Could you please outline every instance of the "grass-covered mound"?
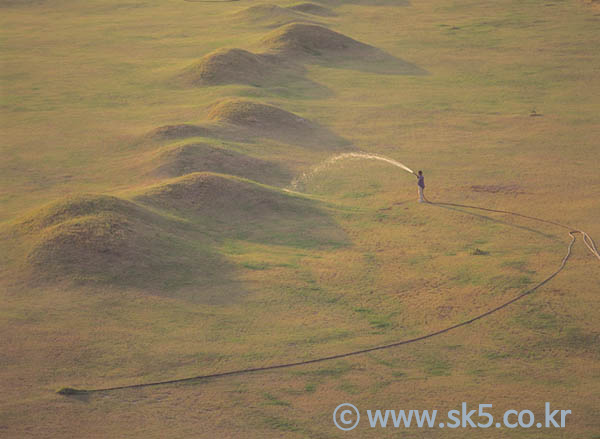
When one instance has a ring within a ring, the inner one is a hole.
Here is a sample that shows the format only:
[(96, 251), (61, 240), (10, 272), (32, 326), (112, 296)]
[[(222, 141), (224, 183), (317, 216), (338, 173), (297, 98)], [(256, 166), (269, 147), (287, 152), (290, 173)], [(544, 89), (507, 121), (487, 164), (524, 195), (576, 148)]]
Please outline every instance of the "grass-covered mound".
[(272, 31), (263, 38), (262, 42), (265, 47), (271, 51), (292, 56), (305, 55), (338, 55), (351, 56), (375, 50), (372, 46), (362, 43), (347, 36), (319, 25), (298, 23), (293, 23), (281, 27)]
[(135, 201), (147, 206), (188, 218), (197, 227), (210, 233), (216, 230), (218, 238), (231, 237), (269, 243), (309, 247), (346, 241), (345, 236), (331, 220), (329, 216), (316, 202), (276, 188), (238, 177), (208, 172), (198, 172), (169, 180), (136, 192), (133, 196)]
[(21, 271), (25, 281), (39, 282), (46, 281), (104, 282), (157, 290), (170, 286), (175, 286), (192, 278), (205, 280), (213, 276), (212, 267), (224, 264), (199, 241), (191, 241), (192, 231), (182, 223), (162, 216), (125, 199), (106, 195), (79, 195), (65, 198), (49, 204), (16, 221), (7, 231), (18, 250), (14, 253), (20, 261)]
[(237, 83), (256, 85), (260, 84), (275, 74), (274, 70), (278, 68), (278, 61), (272, 57), (256, 54), (237, 48), (219, 49), (204, 56), (201, 60), (187, 68), (177, 77), (183, 84), (195, 86)]
[(329, 67), (334, 67), (382, 74), (421, 75), (427, 74), (427, 71), (412, 63), (391, 55), (385, 51), (371, 45), (356, 40), (345, 35), (319, 25), (299, 23), (292, 23), (273, 30), (261, 39), (261, 43), (268, 53), (276, 54), (283, 59), (314, 63)]
[(210, 106), (207, 117), (211, 122), (221, 125), (236, 127), (251, 136), (275, 139), (280, 141), (315, 146), (325, 150), (335, 148), (345, 143), (343, 140), (324, 127), (312, 121), (277, 107), (248, 99), (228, 98), (217, 102)]
[(284, 143), (329, 150), (347, 146), (349, 142), (338, 136), (325, 127), (315, 122), (275, 106), (244, 98), (226, 98), (215, 102), (208, 106), (205, 119), (197, 124), (181, 124), (161, 126), (147, 133), (142, 140), (147, 141), (159, 142), (197, 137), (247, 142), (254, 142), (258, 139), (268, 139)]
[(169, 145), (162, 147), (148, 155), (147, 159), (152, 167), (150, 174), (160, 177), (177, 177), (196, 172), (209, 171), (243, 177), (269, 184), (277, 184), (282, 185), (290, 181), (290, 175), (278, 164), (249, 156), (238, 152), (204, 143), (194, 143)]
[(217, 122), (225, 122), (235, 125), (267, 131), (283, 131), (301, 134), (308, 134), (308, 131), (314, 128), (314, 124), (310, 121), (292, 113), (271, 105), (264, 104), (259, 102), (235, 98), (230, 98), (218, 102), (212, 105), (208, 114), (208, 119)]

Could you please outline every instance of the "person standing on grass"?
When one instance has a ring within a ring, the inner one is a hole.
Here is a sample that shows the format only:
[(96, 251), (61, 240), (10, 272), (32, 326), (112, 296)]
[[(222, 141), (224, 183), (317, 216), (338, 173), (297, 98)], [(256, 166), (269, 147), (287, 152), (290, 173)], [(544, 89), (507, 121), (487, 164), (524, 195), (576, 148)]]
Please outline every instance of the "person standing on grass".
[(417, 175), (416, 176), (418, 180), (417, 184), (418, 188), (419, 202), (425, 202), (424, 196), (424, 192), (425, 186), (423, 172), (419, 170)]

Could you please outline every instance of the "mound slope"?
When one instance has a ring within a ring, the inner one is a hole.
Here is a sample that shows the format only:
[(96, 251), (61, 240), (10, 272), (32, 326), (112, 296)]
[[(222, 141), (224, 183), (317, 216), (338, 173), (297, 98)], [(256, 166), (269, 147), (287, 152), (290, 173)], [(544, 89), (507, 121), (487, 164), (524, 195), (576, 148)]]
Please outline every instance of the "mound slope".
[(292, 211), (299, 212), (303, 200), (290, 197), (280, 191), (270, 187), (261, 185), (252, 181), (227, 175), (208, 172), (198, 172), (179, 177), (151, 187), (138, 194), (134, 199), (144, 204), (153, 205), (158, 207), (198, 213), (214, 218), (226, 218), (230, 221), (236, 221), (241, 218), (259, 218), (279, 213)]
[(395, 57), (380, 49), (353, 39), (347, 36), (319, 25), (310, 24), (292, 23), (281, 27), (270, 32), (261, 41), (267, 52), (275, 54), (285, 59), (296, 59), (301, 58), (325, 65), (384, 74), (423, 75), (428, 73), (414, 64)]
[(271, 57), (254, 54), (242, 49), (232, 48), (234, 49), (220, 49), (206, 55), (197, 63), (187, 68), (178, 78), (185, 84), (195, 86), (202, 85), (213, 85), (233, 83), (259, 84), (272, 75), (277, 66), (276, 60)]
[(251, 136), (275, 139), (281, 141), (300, 144), (304, 146), (314, 146), (319, 145), (325, 149), (334, 148), (348, 143), (325, 128), (309, 120), (287, 111), (274, 106), (244, 99), (231, 98), (217, 102), (209, 107), (208, 118), (211, 122), (223, 126), (234, 126)]
[(149, 158), (154, 165), (154, 169), (150, 171), (152, 175), (163, 177), (176, 177), (195, 172), (207, 171), (238, 176), (269, 184), (282, 184), (289, 181), (290, 175), (277, 164), (252, 157), (236, 152), (203, 143), (194, 143), (183, 145), (171, 145), (161, 148), (152, 154)]
[(186, 215), (210, 233), (216, 230), (220, 238), (227, 237), (284, 245), (316, 246), (325, 244), (346, 242), (346, 236), (329, 217), (311, 201), (274, 188), (241, 178), (219, 174), (203, 172), (191, 174), (150, 187), (137, 194), (134, 199), (139, 203), (161, 209), (176, 211), (178, 215)]
[(239, 126), (264, 130), (283, 130), (297, 132), (303, 132), (310, 129), (313, 124), (308, 120), (277, 107), (253, 101), (233, 98), (221, 101), (211, 106), (208, 115), (209, 120), (217, 122), (224, 122)]
[(262, 40), (262, 44), (271, 51), (284, 54), (297, 55), (301, 54), (308, 55), (319, 55), (323, 54), (348, 56), (362, 52), (367, 52), (377, 50), (373, 47), (319, 25), (309, 24), (294, 23), (286, 25), (274, 30), (265, 36)]
[(224, 262), (207, 250), (190, 245), (190, 234), (183, 227), (130, 201), (118, 197), (103, 195), (78, 195), (52, 203), (28, 215), (17, 222), (12, 231), (13, 241), (22, 247), (21, 268), (26, 280), (42, 283), (52, 281), (101, 282), (141, 287), (151, 290), (160, 290), (167, 284), (174, 288), (191, 276), (205, 281), (213, 276), (211, 265), (221, 266), (226, 272)]

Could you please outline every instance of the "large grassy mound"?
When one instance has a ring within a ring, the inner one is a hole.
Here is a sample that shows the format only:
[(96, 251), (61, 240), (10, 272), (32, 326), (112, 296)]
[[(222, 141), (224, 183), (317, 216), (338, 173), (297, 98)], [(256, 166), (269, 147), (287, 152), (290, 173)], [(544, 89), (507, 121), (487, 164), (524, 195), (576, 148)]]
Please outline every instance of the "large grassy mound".
[(169, 288), (174, 289), (193, 283), (201, 285), (225, 279), (230, 268), (210, 247), (227, 236), (238, 239), (305, 247), (344, 243), (344, 235), (321, 208), (311, 200), (245, 179), (213, 173), (203, 172), (190, 174), (129, 193), (133, 200), (105, 195), (76, 195), (51, 203), (24, 216), (2, 229), (2, 237), (12, 245), (11, 256), (20, 268), (18, 280), (36, 284), (43, 282), (102, 282), (159, 291)]
[(172, 213), (187, 218), (201, 230), (213, 234), (219, 239), (226, 237), (269, 243), (307, 247), (344, 243), (345, 236), (322, 209), (312, 201), (275, 188), (257, 183), (253, 181), (236, 177), (208, 172), (197, 172), (163, 182), (133, 193), (133, 199), (141, 204)]
[(160, 290), (166, 285), (173, 286), (190, 277), (212, 277), (210, 266), (219, 265), (218, 259), (204, 248), (201, 242), (190, 244), (190, 231), (180, 222), (166, 218), (125, 199), (104, 195), (78, 195), (54, 202), (27, 215), (16, 222), (9, 230), (15, 244), (20, 250), (22, 273), (26, 281), (41, 282), (55, 281), (104, 282)]
[(280, 141), (314, 146), (324, 150), (334, 149), (345, 143), (345, 142), (326, 128), (312, 121), (277, 107), (252, 100), (235, 98), (229, 98), (217, 102), (210, 106), (207, 116), (208, 120), (215, 123), (237, 127), (252, 136), (275, 139)]
[(263, 139), (269, 139), (281, 142), (316, 148), (323, 150), (330, 150), (348, 146), (348, 142), (320, 124), (275, 106), (253, 100), (241, 98), (225, 98), (212, 103), (207, 108), (205, 119), (198, 124), (179, 124), (162, 126), (152, 130), (144, 136), (144, 140), (160, 141), (182, 139), (194, 137), (200, 137), (248, 142)]
[(300, 134), (309, 134), (314, 129), (315, 125), (310, 121), (292, 113), (271, 105), (264, 104), (259, 102), (241, 99), (232, 98), (218, 102), (211, 106), (208, 116), (209, 120), (217, 122), (224, 122), (239, 126), (257, 129), (263, 131), (281, 131)]

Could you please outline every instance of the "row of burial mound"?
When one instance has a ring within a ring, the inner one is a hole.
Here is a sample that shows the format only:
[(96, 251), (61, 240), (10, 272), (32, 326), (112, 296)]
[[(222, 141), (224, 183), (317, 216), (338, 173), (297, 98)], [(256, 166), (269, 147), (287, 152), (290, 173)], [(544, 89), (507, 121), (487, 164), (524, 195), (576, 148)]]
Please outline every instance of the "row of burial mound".
[(169, 125), (156, 128), (147, 134), (146, 138), (159, 141), (182, 139), (197, 137), (208, 137), (229, 140), (249, 141), (253, 139), (269, 139), (281, 142), (325, 150), (334, 150), (345, 146), (349, 143), (326, 128), (310, 120), (275, 106), (252, 100), (236, 98), (229, 98), (218, 101), (209, 106), (205, 119), (196, 125), (190, 124)]
[(300, 81), (305, 68), (300, 62), (328, 62), (334, 65), (341, 63), (351, 64), (353, 68), (391, 74), (421, 74), (426, 73), (412, 64), (392, 56), (379, 49), (317, 24), (295, 22), (278, 27), (265, 35), (260, 41), (263, 53), (253, 53), (246, 50), (234, 48), (216, 50), (206, 55), (197, 62), (186, 68), (176, 76), (175, 81), (186, 86), (205, 86), (229, 84), (243, 84), (255, 86), (263, 86), (276, 85), (286, 81)]
[(0, 230), (14, 257), (20, 261), (21, 273), (33, 282), (64, 281), (87, 282), (105, 282), (156, 290), (192, 283), (198, 286), (216, 280), (232, 269), (212, 245), (227, 236), (294, 246), (294, 236), (301, 236), (303, 245), (320, 245), (336, 239), (343, 240), (343, 234), (320, 208), (307, 199), (245, 179), (213, 173), (193, 173), (138, 190), (121, 197), (91, 194), (72, 196), (49, 204), (26, 215)]
[[(43, 284), (54, 281), (99, 282), (153, 290), (177, 289), (183, 285), (197, 288), (228, 278), (233, 266), (222, 257), (217, 248), (224, 237), (285, 245), (318, 246), (333, 242), (338, 244), (345, 241), (345, 236), (316, 202), (269, 186), (289, 182), (289, 172), (281, 165), (240, 152), (265, 139), (322, 149), (343, 145), (344, 141), (316, 123), (286, 110), (261, 102), (246, 99), (230, 98), (218, 101), (208, 107), (204, 118), (196, 123), (167, 125), (157, 128), (144, 137), (143, 141), (156, 147), (136, 157), (134, 165), (140, 167), (139, 172), (159, 182), (115, 196), (90, 194), (67, 197), (42, 207), (1, 228), (0, 232), (12, 246), (10, 253), (27, 279)], [(273, 31), (261, 41), (267, 51), (258, 55), (242, 49), (221, 49), (207, 55), (180, 75), (179, 79), (190, 85), (212, 85), (238, 82), (258, 84), (282, 74), (298, 74), (303, 69), (293, 61), (297, 51), (310, 54), (364, 47), (360, 43), (316, 25), (294, 23)], [(302, 3), (289, 8), (269, 7), (250, 8), (246, 14), (280, 16), (330, 15), (327, 9), (313, 4)], [(223, 141), (244, 143), (244, 148), (230, 144)]]

